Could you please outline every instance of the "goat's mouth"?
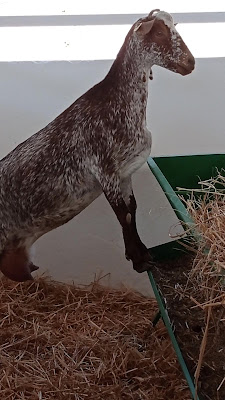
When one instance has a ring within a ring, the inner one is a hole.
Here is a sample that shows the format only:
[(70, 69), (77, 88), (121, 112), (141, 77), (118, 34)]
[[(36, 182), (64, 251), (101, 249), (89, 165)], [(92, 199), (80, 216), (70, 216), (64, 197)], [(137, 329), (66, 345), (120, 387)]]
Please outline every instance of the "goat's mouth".
[(194, 63), (188, 63), (188, 65), (186, 64), (178, 64), (176, 67), (177, 72), (183, 76), (190, 74), (194, 69), (195, 65)]

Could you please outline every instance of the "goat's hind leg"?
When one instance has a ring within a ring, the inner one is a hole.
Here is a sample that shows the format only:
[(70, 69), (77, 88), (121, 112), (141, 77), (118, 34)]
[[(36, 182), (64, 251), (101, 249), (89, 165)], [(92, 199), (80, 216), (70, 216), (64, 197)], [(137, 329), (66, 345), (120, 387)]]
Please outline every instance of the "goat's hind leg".
[(11, 247), (4, 250), (0, 256), (0, 269), (3, 274), (10, 279), (19, 282), (21, 282), (29, 280), (33, 280), (31, 273), (39, 268), (33, 264), (29, 259), (29, 256), (26, 248), (21, 246), (22, 247)]

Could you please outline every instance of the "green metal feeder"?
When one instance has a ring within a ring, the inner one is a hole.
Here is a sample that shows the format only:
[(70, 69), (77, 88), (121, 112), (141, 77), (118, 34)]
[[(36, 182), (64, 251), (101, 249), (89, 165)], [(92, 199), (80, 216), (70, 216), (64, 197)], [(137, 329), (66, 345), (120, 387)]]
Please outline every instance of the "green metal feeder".
[[(149, 167), (163, 190), (179, 220), (189, 229), (194, 240), (198, 241), (200, 237), (199, 233), (194, 228), (194, 224), (192, 219), (186, 208), (178, 196), (178, 192), (185, 197), (189, 194), (189, 190), (196, 189), (196, 193), (201, 197), (201, 191), (197, 192), (199, 188), (198, 184), (199, 180), (205, 180), (217, 176), (218, 172), (224, 169), (225, 165), (225, 154), (206, 154), (202, 155), (195, 155), (173, 156), (149, 158), (147, 162)], [(156, 324), (160, 317), (162, 318), (166, 327), (178, 359), (187, 382), (193, 399), (200, 400), (196, 395), (194, 382), (185, 362), (181, 351), (176, 339), (167, 311), (166, 306), (157, 286), (152, 272), (147, 272), (159, 307), (159, 312), (152, 324)], [(175, 241), (152, 248), (151, 252), (157, 256), (157, 254), (164, 255), (165, 258), (170, 259), (182, 246), (179, 241)], [(186, 188), (181, 191), (176, 188)]]

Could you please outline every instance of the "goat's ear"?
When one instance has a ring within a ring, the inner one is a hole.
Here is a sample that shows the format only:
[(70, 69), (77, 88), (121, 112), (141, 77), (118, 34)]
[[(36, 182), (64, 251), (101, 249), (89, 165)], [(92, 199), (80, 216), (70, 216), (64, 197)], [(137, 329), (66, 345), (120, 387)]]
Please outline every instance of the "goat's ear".
[(154, 20), (149, 20), (151, 21), (141, 22), (135, 27), (134, 31), (141, 35), (143, 35), (143, 36), (149, 33), (151, 30), (153, 26), (154, 22)]

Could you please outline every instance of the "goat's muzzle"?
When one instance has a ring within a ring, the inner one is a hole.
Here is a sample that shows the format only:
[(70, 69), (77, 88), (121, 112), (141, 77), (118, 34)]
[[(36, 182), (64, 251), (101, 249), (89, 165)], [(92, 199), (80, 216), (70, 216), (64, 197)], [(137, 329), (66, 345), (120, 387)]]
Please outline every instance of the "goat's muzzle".
[(180, 62), (177, 66), (177, 72), (184, 76), (189, 74), (194, 70), (195, 66), (195, 61), (194, 57), (190, 54), (186, 62), (186, 59), (185, 62)]

